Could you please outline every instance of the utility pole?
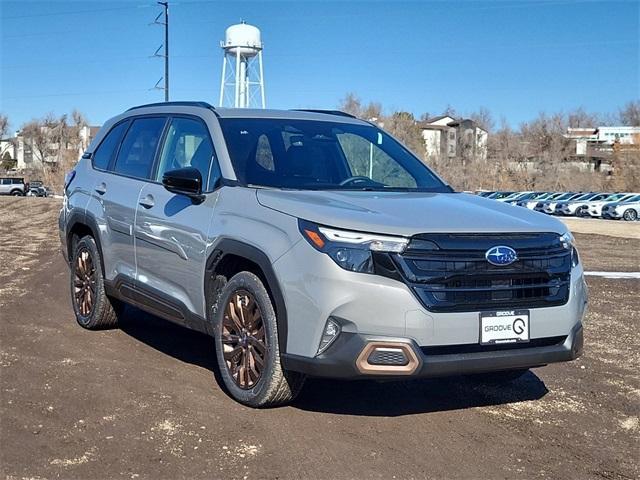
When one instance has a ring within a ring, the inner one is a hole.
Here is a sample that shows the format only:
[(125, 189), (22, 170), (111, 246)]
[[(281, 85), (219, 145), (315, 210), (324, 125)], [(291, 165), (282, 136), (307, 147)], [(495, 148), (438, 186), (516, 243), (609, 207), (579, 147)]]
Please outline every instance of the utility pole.
[[(164, 7), (164, 22), (158, 21), (163, 14), (163, 12), (159, 13), (155, 20), (149, 25), (163, 25), (165, 30), (165, 38), (164, 45), (159, 47), (152, 57), (163, 57), (165, 62), (164, 77), (159, 80), (153, 88), (156, 89), (164, 90), (165, 97), (165, 101), (169, 101), (169, 25), (168, 8), (169, 4), (168, 1), (157, 1), (158, 4)], [(158, 87), (159, 83), (164, 79), (164, 87)], [(164, 54), (160, 56), (159, 51), (164, 46)]]
[(167, 2), (158, 1), (157, 4), (164, 6), (164, 14), (165, 40), (164, 44), (165, 72), (165, 101), (169, 102), (169, 26), (168, 7), (169, 3)]

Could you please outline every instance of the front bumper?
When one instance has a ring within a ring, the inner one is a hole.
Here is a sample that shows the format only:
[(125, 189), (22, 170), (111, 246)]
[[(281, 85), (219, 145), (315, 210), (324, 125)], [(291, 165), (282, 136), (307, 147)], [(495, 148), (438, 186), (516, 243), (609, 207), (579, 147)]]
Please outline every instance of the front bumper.
[(602, 215), (603, 218), (610, 219), (621, 219), (623, 215), (615, 210), (603, 210)]
[[(284, 354), (282, 359), (284, 368), (312, 376), (348, 379), (369, 378), (421, 378), (478, 373), (528, 368), (559, 362), (569, 361), (578, 358), (583, 353), (583, 332), (582, 323), (577, 323), (566, 337), (554, 338), (546, 342), (539, 341), (530, 345), (483, 350), (464, 345), (456, 351), (456, 346), (445, 349), (420, 348), (412, 339), (374, 336), (352, 333), (343, 333), (326, 352), (313, 358), (290, 354)], [(417, 363), (414, 369), (401, 371), (393, 369), (363, 372), (361, 364), (362, 358), (361, 354), (371, 343), (401, 344), (412, 350)]]

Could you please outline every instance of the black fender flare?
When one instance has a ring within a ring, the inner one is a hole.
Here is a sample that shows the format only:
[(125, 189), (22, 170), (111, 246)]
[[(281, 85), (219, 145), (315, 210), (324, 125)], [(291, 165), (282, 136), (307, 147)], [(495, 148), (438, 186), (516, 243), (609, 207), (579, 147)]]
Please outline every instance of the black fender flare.
[[(285, 302), (280, 285), (270, 260), (266, 254), (256, 247), (240, 241), (227, 238), (223, 238), (217, 243), (215, 248), (209, 256), (207, 260), (205, 274), (205, 298), (209, 299), (208, 294), (211, 285), (215, 278), (214, 274), (218, 263), (223, 259), (225, 255), (235, 255), (246, 259), (258, 265), (263, 272), (267, 285), (265, 285), (272, 297), (274, 302), (278, 332), (278, 342), (281, 355), (286, 353), (286, 349), (288, 328), (288, 320)], [(211, 307), (207, 304), (207, 311)]]
[(74, 226), (81, 225), (89, 229), (100, 253), (100, 260), (103, 276), (105, 272), (103, 254), (100, 237), (98, 233), (100, 231), (96, 221), (92, 216), (87, 214), (83, 211), (78, 211), (76, 210), (71, 213), (66, 223), (65, 234), (67, 254), (68, 256), (68, 261), (71, 262), (71, 246), (71, 237)]

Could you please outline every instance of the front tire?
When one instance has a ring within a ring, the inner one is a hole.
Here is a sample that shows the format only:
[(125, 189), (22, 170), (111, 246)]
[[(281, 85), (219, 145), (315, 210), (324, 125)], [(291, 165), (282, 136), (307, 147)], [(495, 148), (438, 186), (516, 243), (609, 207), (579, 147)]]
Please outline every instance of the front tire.
[(76, 243), (72, 254), (70, 284), (73, 308), (78, 324), (84, 328), (94, 330), (117, 328), (118, 320), (123, 308), (122, 303), (107, 296), (104, 289), (104, 280), (101, 265), (100, 254), (94, 239), (89, 236), (85, 236)]
[(633, 221), (637, 220), (638, 216), (637, 212), (633, 209), (628, 209), (624, 211), (623, 215), (623, 219), (626, 221)]
[(230, 279), (223, 288), (217, 300), (215, 310), (213, 314), (216, 355), (221, 378), (229, 394), (239, 402), (255, 408), (276, 406), (292, 401), (299, 393), (304, 382), (304, 375), (284, 370), (281, 365), (278, 341), (278, 330), (275, 313), (271, 299), (260, 278), (250, 272), (245, 271), (237, 274)]

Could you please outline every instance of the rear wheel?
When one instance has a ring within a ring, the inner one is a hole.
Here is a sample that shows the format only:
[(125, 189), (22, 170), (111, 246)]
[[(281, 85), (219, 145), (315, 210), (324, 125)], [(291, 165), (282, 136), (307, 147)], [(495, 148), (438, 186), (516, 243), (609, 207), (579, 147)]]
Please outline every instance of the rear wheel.
[(107, 296), (104, 289), (104, 280), (101, 266), (100, 255), (94, 239), (86, 235), (75, 244), (72, 256), (70, 282), (72, 302), (77, 322), (83, 327), (92, 330), (114, 328), (118, 326), (118, 318), (123, 308), (122, 303)]
[(14, 190), (9, 193), (13, 196), (22, 196), (23, 194), (23, 192), (19, 190)]
[(228, 392), (235, 400), (252, 407), (263, 407), (274, 406), (286, 403), (294, 399), (301, 389), (304, 382), (304, 376), (300, 373), (284, 371), (280, 362), (276, 316), (269, 294), (260, 279), (251, 272), (240, 272), (231, 278), (223, 288), (217, 301), (214, 316), (216, 354), (221, 377)]
[(624, 211), (623, 215), (623, 219), (626, 221), (634, 221), (638, 219), (638, 215), (635, 209), (628, 209)]

